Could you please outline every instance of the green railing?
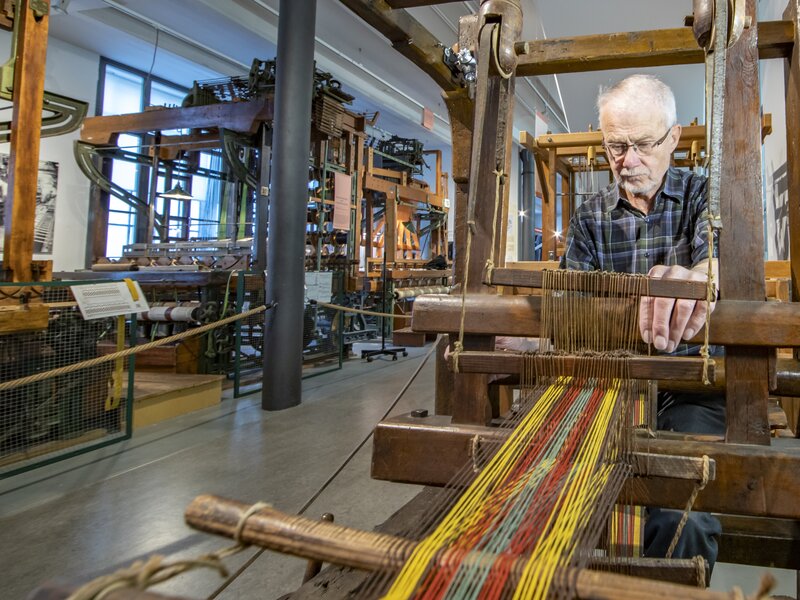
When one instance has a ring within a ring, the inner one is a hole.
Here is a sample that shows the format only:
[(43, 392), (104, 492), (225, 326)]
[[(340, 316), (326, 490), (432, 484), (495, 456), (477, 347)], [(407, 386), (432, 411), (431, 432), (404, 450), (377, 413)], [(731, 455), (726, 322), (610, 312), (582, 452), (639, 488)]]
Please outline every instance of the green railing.
[[(135, 345), (136, 317), (84, 320), (70, 292), (70, 286), (92, 284), (100, 281), (58, 281), (37, 283), (0, 283), (0, 309), (14, 311), (14, 331), (0, 334), (0, 470), (0, 479), (130, 438), (133, 416), (134, 358), (119, 359), (65, 373), (57, 370), (113, 352), (127, 340), (130, 345)], [(20, 378), (49, 373), (36, 382), (17, 385), (12, 382)], [(26, 302), (29, 307), (19, 310)]]

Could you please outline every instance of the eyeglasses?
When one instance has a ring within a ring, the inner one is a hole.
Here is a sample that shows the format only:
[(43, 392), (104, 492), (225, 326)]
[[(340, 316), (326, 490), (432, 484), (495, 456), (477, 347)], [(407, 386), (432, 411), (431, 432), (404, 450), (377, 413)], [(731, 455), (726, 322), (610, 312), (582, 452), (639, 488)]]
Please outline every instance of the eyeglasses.
[(672, 129), (671, 126), (662, 137), (656, 141), (642, 141), (631, 144), (611, 142), (611, 143), (603, 141), (603, 145), (606, 150), (612, 157), (617, 159), (625, 156), (630, 148), (639, 156), (648, 156), (660, 145), (664, 142)]

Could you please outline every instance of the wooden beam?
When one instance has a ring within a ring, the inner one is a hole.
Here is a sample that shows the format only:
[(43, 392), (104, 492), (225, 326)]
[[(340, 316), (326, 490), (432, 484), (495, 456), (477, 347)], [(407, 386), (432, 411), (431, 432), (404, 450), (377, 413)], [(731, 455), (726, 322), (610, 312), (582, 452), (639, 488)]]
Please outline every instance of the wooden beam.
[(35, 15), (29, 0), (20, 0), (16, 15), (19, 20), (14, 73), (13, 105), (10, 138), (10, 155), (8, 167), (8, 191), (5, 201), (5, 234), (3, 252), (3, 267), (7, 274), (6, 279), (21, 282), (31, 281), (33, 277), (32, 265), (34, 246), (34, 226), (37, 196), (40, 140), (49, 21), (49, 0), (41, 0), (46, 12), (41, 18)]
[[(629, 358), (630, 377), (634, 379), (643, 379), (695, 381), (702, 381), (704, 360), (700, 358), (686, 357), (682, 358), (650, 356), (641, 356)], [(458, 372), (494, 374), (519, 374), (523, 372), (524, 358), (522, 354), (513, 352), (500, 352), (490, 351), (486, 352), (466, 351), (458, 355)], [(559, 357), (559, 364), (563, 369), (562, 374), (569, 375), (592, 360), (582, 361), (577, 357)], [(714, 368), (710, 364), (709, 379), (714, 380)], [(454, 365), (454, 359), (452, 354), (449, 360), (450, 365)]]
[(784, 519), (771, 519), (760, 517), (747, 517), (731, 515), (717, 515), (723, 527), (720, 540), (718, 561), (722, 562), (785, 569), (800, 570), (800, 521)]
[[(683, 509), (694, 485), (692, 472), (697, 473), (695, 462), (685, 460), (689, 457), (700, 458), (706, 454), (715, 464), (715, 477), (698, 497), (693, 508), (698, 510), (793, 519), (800, 519), (800, 504), (796, 500), (800, 491), (800, 480), (793, 475), (800, 469), (800, 445), (794, 439), (778, 440), (786, 444), (771, 447), (684, 440), (637, 438), (635, 452), (650, 453), (680, 461), (674, 465), (676, 472), (687, 474), (685, 479), (646, 476), (632, 478), (620, 496), (638, 504)], [(437, 415), (421, 417), (402, 415), (380, 423), (375, 431), (372, 470), (372, 477), (418, 484), (444, 485), (463, 467), (472, 463), (475, 446), (501, 443), (510, 430), (490, 427), (454, 425), (449, 418)]]
[[(679, 28), (582, 36), (531, 41), (517, 44), (518, 59), (517, 76), (529, 76), (616, 69), (704, 63), (704, 53), (695, 40), (691, 28)], [(794, 24), (790, 21), (761, 22), (758, 27), (758, 58), (762, 59), (786, 57), (791, 53), (794, 42)]]
[(459, 85), (453, 82), (450, 71), (442, 62), (442, 52), (437, 39), (405, 10), (395, 10), (384, 0), (340, 0), (343, 4), (389, 40), (394, 48), (431, 77), (437, 85), (445, 91), (454, 91), (460, 89)]
[[(711, 317), (710, 340), (711, 344), (769, 347), (800, 347), (800, 306), (793, 303), (754, 301), (719, 300)], [(534, 337), (540, 333), (541, 296), (503, 296), (480, 294), (468, 294), (465, 300), (465, 331), (472, 335), (492, 336), (496, 335)], [(459, 331), (462, 307), (460, 295), (429, 295), (416, 298), (411, 327), (416, 331), (430, 333), (450, 333)], [(694, 343), (703, 343), (703, 331), (690, 340)], [(608, 303), (609, 318), (614, 318), (615, 303)], [(767, 381), (766, 370), (763, 378)]]
[[(753, 26), (743, 32), (738, 42), (728, 49), (727, 61), (720, 184), (720, 204), (723, 226), (719, 239), (720, 289), (725, 300), (751, 301), (762, 300), (766, 297), (763, 255), (764, 251), (761, 167), (761, 115), (757, 37), (758, 28)], [(767, 406), (768, 390), (768, 356), (766, 348), (743, 347), (726, 349), (726, 400), (727, 440), (731, 442), (770, 444), (770, 435)], [(756, 0), (746, 0), (746, 14), (756, 23)]]
[[(707, 284), (702, 282), (662, 279), (651, 279), (649, 283), (649, 289), (652, 296), (701, 300), (705, 300), (707, 293)], [(500, 268), (491, 270), (491, 281), (486, 281), (487, 285), (501, 285), (534, 288), (542, 288), (543, 276), (542, 271), (536, 271), (512, 268)], [(581, 282), (577, 281), (570, 285), (570, 291), (591, 291), (588, 282)]]
[(122, 132), (137, 133), (175, 129), (200, 129), (224, 128), (243, 133), (255, 134), (262, 121), (273, 119), (273, 103), (270, 96), (246, 102), (223, 103), (204, 106), (167, 108), (130, 114), (92, 117), (85, 119), (81, 127), (80, 136), (81, 141), (99, 145), (115, 144), (117, 135)]

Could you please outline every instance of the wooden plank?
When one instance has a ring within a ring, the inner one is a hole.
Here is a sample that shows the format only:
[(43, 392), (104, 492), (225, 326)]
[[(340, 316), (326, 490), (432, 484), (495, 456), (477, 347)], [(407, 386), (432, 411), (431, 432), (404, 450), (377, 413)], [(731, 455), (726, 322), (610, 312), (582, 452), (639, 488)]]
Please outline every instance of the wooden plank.
[(364, 177), (363, 185), (364, 189), (378, 191), (387, 194), (398, 195), (400, 200), (429, 204), (441, 208), (441, 199), (437, 199), (434, 195), (419, 188), (409, 186), (405, 186), (367, 174)]
[[(704, 53), (698, 45), (690, 27), (668, 29), (614, 33), (530, 41), (517, 44), (518, 59), (517, 76), (530, 76), (603, 70), (704, 63)], [(794, 41), (794, 27), (791, 21), (775, 21), (758, 24), (758, 57), (762, 59), (786, 57), (791, 52)]]
[(40, 139), (49, 19), (49, 0), (42, 0), (45, 9), (45, 15), (37, 19), (30, 6), (30, 0), (20, 0), (17, 13), (19, 21), (14, 70), (13, 108), (10, 135), (10, 153), (7, 176), (8, 180), (8, 189), (4, 204), (5, 218), (5, 234), (3, 252), (3, 264), (7, 281), (24, 282), (33, 280), (32, 262), (34, 246), (34, 227), (38, 181)]
[[(417, 415), (410, 413), (390, 418), (379, 423), (375, 431), (371, 474), (373, 478), (393, 481), (431, 485), (446, 485), (464, 467), (468, 465), (471, 471), (485, 466), (481, 463), (473, 463), (475, 445), (482, 448), (503, 443), (510, 433), (509, 429), (455, 424), (450, 417), (442, 415)], [(644, 447), (635, 453), (631, 463), (634, 474), (643, 477), (696, 481), (702, 477), (703, 463), (702, 457), (658, 454), (650, 453)], [(712, 460), (709, 466), (709, 477), (712, 481), (716, 476), (716, 466)], [(423, 456), (437, 456), (437, 461), (426, 461)]]
[[(765, 261), (765, 277), (768, 279), (772, 279), (791, 278), (791, 260), (773, 260), (771, 261)], [(800, 186), (800, 177), (797, 184)], [(791, 187), (791, 182), (790, 185), (790, 189), (796, 189)], [(800, 81), (798, 83), (800, 86)]]
[(30, 303), (19, 306), (4, 306), (0, 307), (0, 336), (13, 333), (42, 330), (47, 329), (49, 321), (49, 307), (47, 304), (35, 303)]
[[(771, 347), (800, 347), (800, 307), (793, 303), (719, 300), (711, 317), (710, 340), (711, 344)], [(466, 312), (465, 331), (472, 334), (488, 336), (496, 335), (534, 337), (539, 335), (540, 323), (541, 296), (497, 296), (469, 294), (465, 301)], [(412, 322), (413, 330), (434, 333), (446, 333), (459, 330), (461, 318), (461, 300), (460, 296), (438, 295), (427, 295), (416, 298)], [(695, 343), (703, 343), (703, 334), (701, 330), (691, 341)], [(609, 318), (613, 318), (615, 306), (612, 302), (608, 307)], [(767, 381), (766, 369), (763, 377)]]
[[(694, 505), (694, 509), (734, 514), (795, 519), (800, 518), (800, 504), (796, 501), (800, 490), (800, 480), (796, 477), (800, 464), (800, 446), (795, 439), (778, 439), (772, 447), (752, 444), (734, 444), (656, 439), (644, 440), (638, 442), (638, 449), (658, 454), (689, 456), (699, 456), (707, 455), (716, 462), (717, 477), (700, 493)], [(689, 482), (654, 479), (633, 481), (622, 493), (632, 493), (631, 501), (646, 505), (682, 508), (692, 488)]]
[[(637, 379), (681, 380), (702, 381), (703, 358), (683, 357), (679, 358), (673, 357), (642, 356), (629, 358), (630, 378)], [(523, 372), (524, 355), (513, 352), (484, 352), (466, 351), (458, 354), (458, 371), (467, 373), (506, 374), (518, 375)], [(562, 374), (569, 375), (594, 359), (582, 360), (577, 357), (558, 357), (559, 364), (563, 369)], [(714, 381), (714, 367), (710, 366), (709, 378)], [(452, 367), (454, 363), (452, 354), (448, 362)]]
[[(800, 491), (800, 481), (795, 475), (800, 469), (800, 443), (793, 439), (778, 439), (773, 447), (684, 440), (638, 438), (636, 444), (636, 451), (683, 461), (674, 457), (701, 457), (706, 455), (715, 462), (716, 476), (699, 495), (694, 509), (735, 514), (793, 519), (800, 519), (800, 504), (796, 500)], [(402, 415), (380, 423), (375, 431), (371, 476), (380, 479), (430, 485), (445, 485), (463, 466), (471, 464), (475, 446), (500, 443), (509, 431), (487, 427), (454, 425), (449, 418), (437, 415), (418, 417)], [(691, 474), (697, 472), (695, 461), (688, 461), (681, 468), (690, 478), (685, 480), (656, 477), (639, 477), (632, 479), (620, 496), (639, 504), (683, 509), (694, 485)], [(694, 464), (691, 472), (684, 466)]]
[[(763, 300), (766, 294), (763, 257), (764, 251), (761, 169), (761, 128), (758, 56), (758, 28), (752, 25), (728, 51), (722, 147), (720, 186), (720, 204), (723, 227), (720, 233), (720, 288), (725, 300)], [(770, 444), (767, 410), (768, 384), (768, 357), (765, 349), (742, 347), (726, 349), (727, 440), (731, 442)], [(746, 14), (756, 23), (756, 0), (746, 0)]]
[(747, 517), (731, 515), (717, 515), (722, 525), (722, 535), (720, 540), (718, 561), (723, 562), (777, 568), (800, 570), (800, 521), (784, 519), (771, 519), (760, 517)]
[(271, 120), (273, 115), (273, 103), (271, 97), (266, 97), (246, 102), (224, 103), (203, 106), (167, 108), (136, 113), (119, 115), (90, 117), (85, 119), (81, 127), (80, 136), (81, 141), (99, 145), (116, 144), (116, 135), (122, 132), (137, 133), (175, 129), (195, 129), (224, 128), (239, 132), (255, 134), (262, 121)]
[[(661, 279), (651, 279), (649, 283), (649, 290), (652, 296), (705, 300), (707, 293), (707, 285), (703, 282)], [(542, 288), (543, 274), (541, 270), (537, 271), (507, 268), (500, 268), (492, 270), (491, 281), (484, 281), (488, 285), (503, 285), (519, 287)], [(571, 291), (590, 291), (588, 282), (576, 281), (574, 287), (570, 286)]]

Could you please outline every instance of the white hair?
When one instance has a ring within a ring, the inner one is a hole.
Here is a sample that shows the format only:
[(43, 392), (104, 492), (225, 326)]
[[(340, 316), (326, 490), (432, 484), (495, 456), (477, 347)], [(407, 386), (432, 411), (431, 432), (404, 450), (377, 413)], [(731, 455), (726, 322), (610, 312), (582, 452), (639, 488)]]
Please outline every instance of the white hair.
[(673, 92), (668, 86), (655, 76), (644, 74), (636, 74), (626, 78), (607, 88), (601, 88), (597, 98), (597, 107), (599, 116), (609, 104), (626, 109), (633, 110), (646, 104), (646, 100), (651, 100), (662, 109), (664, 117), (664, 125), (670, 127), (677, 124), (676, 104)]

